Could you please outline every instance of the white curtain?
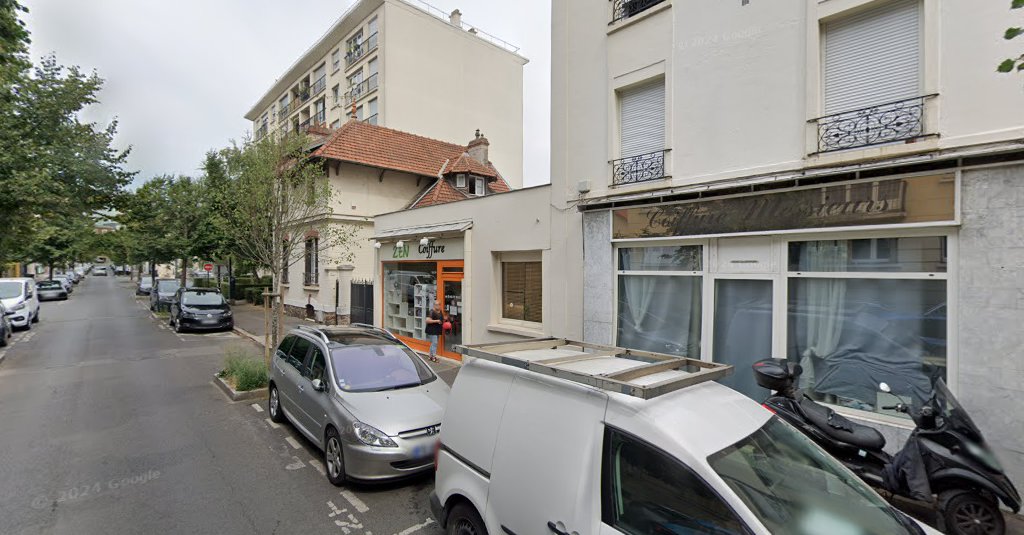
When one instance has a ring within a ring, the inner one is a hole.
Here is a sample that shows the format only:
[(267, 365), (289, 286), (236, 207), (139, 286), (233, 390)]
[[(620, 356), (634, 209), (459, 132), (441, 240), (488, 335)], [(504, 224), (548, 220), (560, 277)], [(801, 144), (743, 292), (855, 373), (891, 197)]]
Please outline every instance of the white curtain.
[[(826, 359), (836, 350), (843, 327), (843, 313), (846, 301), (846, 281), (841, 279), (803, 279), (801, 283), (804, 293), (803, 301), (807, 306), (806, 335), (806, 347), (801, 355), (801, 365), (804, 371), (801, 380), (800, 388), (804, 388), (814, 383), (814, 358)], [(801, 252), (800, 265), (802, 271), (831, 272), (847, 270), (848, 249), (846, 241), (818, 241), (806, 243)]]
[[(652, 300), (657, 282), (656, 276), (623, 276), (623, 286), (625, 293), (632, 324), (637, 330), (643, 331), (643, 320), (647, 314)], [(622, 269), (642, 270), (656, 261), (660, 254), (660, 248), (636, 248), (623, 251), (623, 262)]]

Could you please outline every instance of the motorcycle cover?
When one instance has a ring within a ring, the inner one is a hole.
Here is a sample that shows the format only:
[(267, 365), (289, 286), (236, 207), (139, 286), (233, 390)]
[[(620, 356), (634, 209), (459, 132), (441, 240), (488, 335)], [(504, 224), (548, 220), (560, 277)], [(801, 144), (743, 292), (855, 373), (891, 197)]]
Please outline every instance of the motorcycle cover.
[(885, 467), (883, 477), (886, 490), (926, 502), (932, 502), (932, 492), (928, 477), (928, 472), (920, 448), (920, 443), (916, 437), (911, 437), (903, 449), (894, 456), (892, 463)]

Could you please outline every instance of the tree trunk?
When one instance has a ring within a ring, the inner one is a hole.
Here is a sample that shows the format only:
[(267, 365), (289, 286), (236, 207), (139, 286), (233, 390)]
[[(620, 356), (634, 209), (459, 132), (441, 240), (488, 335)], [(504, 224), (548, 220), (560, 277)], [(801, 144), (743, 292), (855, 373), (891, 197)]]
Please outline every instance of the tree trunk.
[(48, 266), (49, 274), (48, 279), (51, 280), (53, 279), (53, 263), (49, 261)]
[(182, 265), (180, 277), (180, 282), (182, 287), (186, 287), (187, 279), (186, 259), (181, 257), (181, 265)]

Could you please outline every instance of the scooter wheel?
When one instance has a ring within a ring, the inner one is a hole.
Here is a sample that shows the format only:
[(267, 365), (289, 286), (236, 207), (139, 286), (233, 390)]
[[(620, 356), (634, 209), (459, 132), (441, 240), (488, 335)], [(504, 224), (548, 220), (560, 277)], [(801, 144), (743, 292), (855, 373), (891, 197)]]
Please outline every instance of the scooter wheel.
[(1003, 535), (1005, 531), (1005, 521), (996, 501), (976, 492), (961, 490), (946, 492), (940, 499), (940, 503), (944, 504), (941, 512), (944, 520), (946, 533), (950, 535)]

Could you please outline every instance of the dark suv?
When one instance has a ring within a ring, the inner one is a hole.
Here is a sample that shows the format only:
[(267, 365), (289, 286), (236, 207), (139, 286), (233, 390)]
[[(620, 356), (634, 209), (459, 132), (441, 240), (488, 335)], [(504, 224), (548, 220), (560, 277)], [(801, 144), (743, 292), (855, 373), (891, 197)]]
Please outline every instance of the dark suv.
[(179, 288), (171, 301), (170, 314), (170, 324), (177, 333), (186, 330), (232, 330), (234, 325), (232, 312), (229, 305), (222, 295), (219, 289), (211, 288)]

